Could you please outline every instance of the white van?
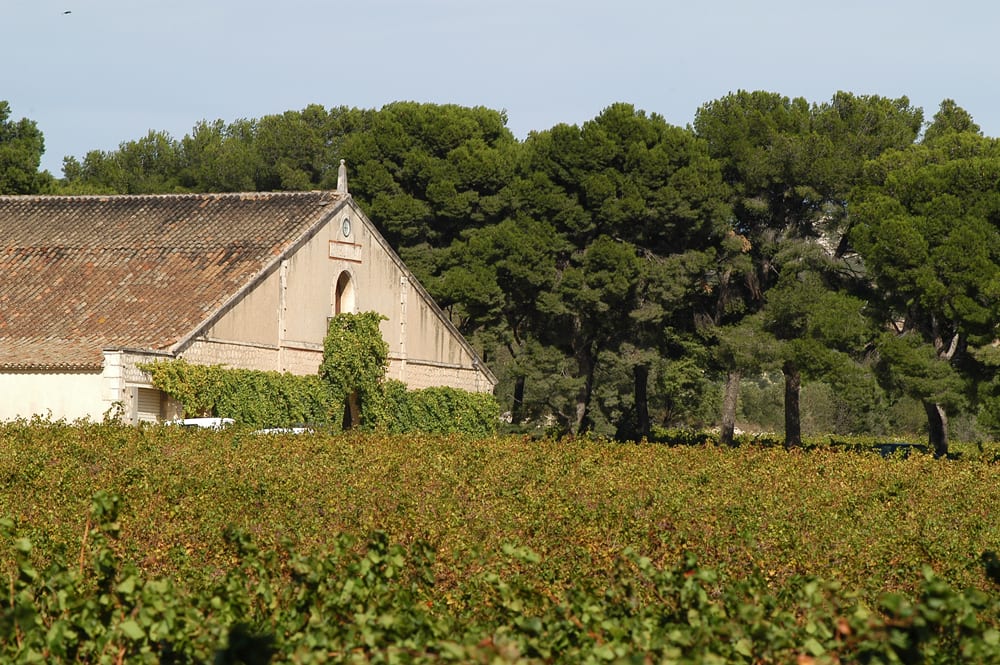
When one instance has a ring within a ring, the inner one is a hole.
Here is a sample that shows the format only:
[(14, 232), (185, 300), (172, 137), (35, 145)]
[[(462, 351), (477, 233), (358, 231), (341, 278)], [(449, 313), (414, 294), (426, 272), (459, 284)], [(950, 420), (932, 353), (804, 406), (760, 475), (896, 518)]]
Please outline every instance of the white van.
[(200, 417), (196, 418), (190, 418), (167, 421), (167, 425), (176, 425), (184, 427), (212, 429), (223, 429), (234, 424), (235, 421), (231, 418), (205, 417)]

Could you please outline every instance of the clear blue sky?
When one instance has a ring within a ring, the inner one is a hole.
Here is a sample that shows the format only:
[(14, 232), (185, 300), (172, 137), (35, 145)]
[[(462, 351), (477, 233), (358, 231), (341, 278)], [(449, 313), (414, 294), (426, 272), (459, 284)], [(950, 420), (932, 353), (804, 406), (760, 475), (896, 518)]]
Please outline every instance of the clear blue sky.
[(47, 140), (43, 166), (59, 176), (63, 155), (82, 157), (91, 149), (110, 150), (155, 128), (180, 139), (200, 120), (255, 118), (309, 105), (375, 108), (400, 100), (506, 109), (510, 128), (518, 137), (562, 123), (582, 124), (616, 101), (628, 102), (684, 127), (701, 104), (740, 89), (766, 90), (823, 103), (839, 90), (892, 97), (905, 95), (931, 119), (942, 99), (951, 98), (970, 113), (988, 136), (1000, 136), (1000, 52), (997, 48), (1000, 4), (992, 1), (846, 0), (819, 3), (806, 0), (506, 0), (240, 0), (2, 0), (0, 19), (0, 98), (10, 102), (13, 116), (35, 119)]

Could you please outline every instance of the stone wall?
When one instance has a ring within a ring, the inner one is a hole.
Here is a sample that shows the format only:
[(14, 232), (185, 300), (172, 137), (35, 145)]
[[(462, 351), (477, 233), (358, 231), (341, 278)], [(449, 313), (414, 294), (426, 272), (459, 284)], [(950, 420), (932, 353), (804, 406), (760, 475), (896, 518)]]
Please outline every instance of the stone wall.
[(229, 368), (274, 371), (280, 371), (279, 360), (279, 349), (274, 346), (216, 340), (215, 339), (195, 339), (179, 356), (189, 362), (206, 365), (222, 365)]
[(435, 363), (427, 361), (390, 357), (387, 377), (404, 381), (409, 389), (414, 390), (430, 387), (448, 386), (473, 392), (492, 392), (493, 386), (484, 373), (474, 367), (466, 367), (455, 364)]
[(284, 346), (281, 351), (281, 363), (283, 367), (283, 371), (287, 371), (297, 375), (308, 375), (317, 374), (323, 358), (323, 351), (321, 347), (312, 348), (305, 345), (296, 345), (294, 346)]

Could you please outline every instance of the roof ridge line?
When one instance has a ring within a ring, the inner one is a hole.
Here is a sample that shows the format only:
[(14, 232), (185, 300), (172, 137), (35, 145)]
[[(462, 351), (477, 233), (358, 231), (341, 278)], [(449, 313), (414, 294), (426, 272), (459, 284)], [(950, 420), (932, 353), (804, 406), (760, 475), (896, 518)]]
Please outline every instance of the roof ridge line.
[(315, 189), (311, 190), (242, 191), (238, 192), (179, 192), (124, 194), (117, 193), (105, 194), (0, 194), (0, 200), (55, 200), (80, 199), (163, 198), (205, 197), (222, 198), (255, 198), (263, 196), (289, 196), (314, 194), (329, 195), (339, 198), (344, 195), (334, 189)]

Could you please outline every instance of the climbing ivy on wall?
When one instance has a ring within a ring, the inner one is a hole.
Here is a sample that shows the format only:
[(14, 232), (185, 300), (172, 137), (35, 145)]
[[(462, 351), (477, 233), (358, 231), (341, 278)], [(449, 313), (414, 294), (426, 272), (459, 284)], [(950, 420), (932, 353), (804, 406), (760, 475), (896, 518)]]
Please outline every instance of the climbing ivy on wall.
[(338, 410), (337, 405), (347, 406), (339, 411), (344, 414), (343, 422), (351, 426), (371, 425), (373, 414), (370, 408), (362, 410), (362, 406), (369, 406), (380, 399), (381, 388), (388, 366), (388, 345), (382, 337), (378, 324), (387, 318), (375, 312), (340, 313), (330, 320), (324, 343), (323, 359), (319, 369), (319, 375), (330, 387), (332, 409)]
[(331, 319), (324, 343), (324, 356), (317, 375), (298, 376), (287, 373), (237, 369), (192, 364), (181, 359), (144, 364), (139, 367), (150, 374), (154, 386), (183, 405), (185, 416), (211, 416), (232, 418), (239, 424), (254, 428), (287, 427), (304, 424), (337, 430), (344, 425), (394, 433), (464, 433), (480, 436), (496, 433), (499, 423), (499, 406), (493, 394), (476, 393), (448, 387), (437, 387), (411, 391), (401, 382), (387, 379), (388, 345), (381, 336), (378, 324), (385, 318), (374, 312), (339, 314)]
[(386, 406), (380, 415), (383, 428), (390, 432), (421, 432), (437, 434), (463, 433), (478, 436), (486, 436), (496, 433), (500, 419), (499, 405), (494, 395), (487, 393), (478, 393), (447, 387), (431, 387), (418, 390), (407, 390), (403, 382), (388, 380), (382, 386)]
[(272, 427), (289, 427), (303, 424), (324, 427), (330, 423), (329, 407), (331, 400), (330, 385), (316, 376), (298, 376), (288, 373), (226, 368), (219, 365), (198, 365), (180, 359), (146, 364), (139, 367), (151, 375), (154, 386), (182, 404), (185, 416), (219, 416), (233, 418), (237, 423), (255, 428)]

